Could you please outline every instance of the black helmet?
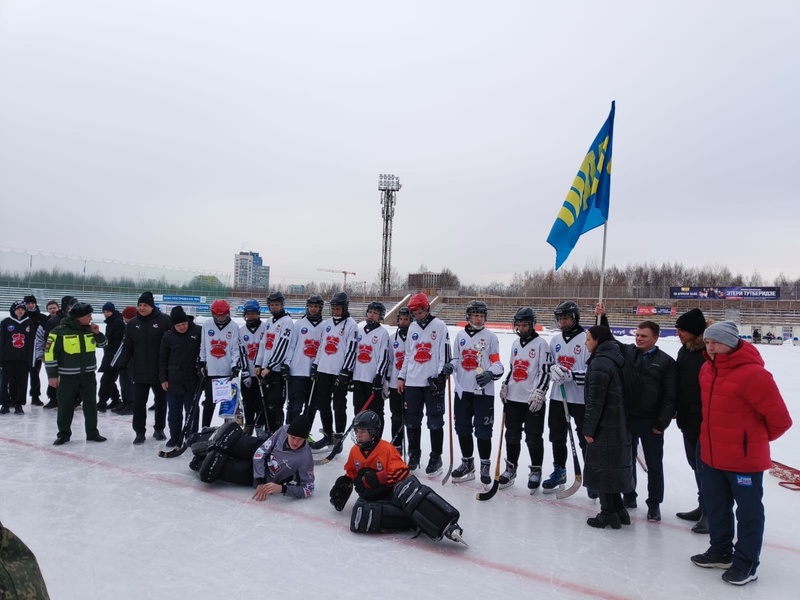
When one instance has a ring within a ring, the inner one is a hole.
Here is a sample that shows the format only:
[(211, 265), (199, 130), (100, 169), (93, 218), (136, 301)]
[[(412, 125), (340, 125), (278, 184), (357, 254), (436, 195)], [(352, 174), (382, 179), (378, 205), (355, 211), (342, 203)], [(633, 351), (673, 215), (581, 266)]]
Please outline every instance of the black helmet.
[(574, 320), (575, 325), (579, 324), (580, 310), (577, 304), (572, 301), (565, 301), (558, 304), (554, 311), (555, 320), (558, 322), (559, 318), (563, 316), (572, 316)]
[(82, 302), (78, 302), (73, 305), (69, 312), (69, 316), (75, 319), (88, 315), (92, 314), (93, 310), (91, 305), (87, 303)]
[(400, 316), (405, 316), (409, 318), (410, 319), (412, 319), (411, 311), (406, 307), (401, 307), (398, 311), (397, 315), (398, 321)]
[(488, 314), (488, 308), (485, 302), (474, 300), (469, 302), (466, 308), (466, 315), (469, 320), (470, 315), (474, 313), (482, 314), (486, 318)]
[(349, 304), (349, 299), (348, 295), (344, 292), (339, 292), (334, 294), (329, 303), (332, 307), (335, 306), (342, 306), (344, 311), (347, 311)]
[[(515, 332), (518, 324), (524, 323), (528, 323), (531, 331), (532, 332), (536, 323), (536, 316), (534, 310), (529, 307), (524, 307), (517, 310), (514, 316), (513, 323)], [(518, 330), (516, 334), (520, 335)]]
[(307, 300), (306, 305), (318, 305), (321, 310), (324, 305), (324, 299), (319, 295), (311, 295)]
[(374, 310), (378, 312), (380, 320), (384, 319), (386, 312), (385, 306), (382, 302), (373, 301), (368, 304), (366, 312), (368, 313), (370, 310)]
[[(364, 450), (371, 450), (376, 445), (380, 438), (381, 432), (381, 422), (378, 414), (370, 410), (366, 410), (355, 416), (353, 423), (353, 432), (352, 437), (354, 443)], [(359, 442), (357, 438), (357, 431), (361, 429), (366, 429), (370, 435), (370, 440), (367, 442)]]
[(284, 306), (285, 298), (283, 293), (279, 291), (275, 291), (270, 293), (267, 298), (267, 303), (276, 302), (280, 302), (281, 306)]

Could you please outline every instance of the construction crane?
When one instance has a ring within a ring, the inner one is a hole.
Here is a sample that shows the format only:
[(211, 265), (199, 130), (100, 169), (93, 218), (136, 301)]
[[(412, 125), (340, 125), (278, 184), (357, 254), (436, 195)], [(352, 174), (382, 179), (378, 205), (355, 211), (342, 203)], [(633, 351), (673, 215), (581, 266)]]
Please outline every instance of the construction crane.
[(335, 269), (319, 268), (316, 270), (321, 271), (335, 273), (339, 273), (343, 274), (343, 291), (346, 291), (346, 287), (347, 275), (351, 275), (355, 276), (357, 274), (354, 272), (349, 272), (345, 270)]

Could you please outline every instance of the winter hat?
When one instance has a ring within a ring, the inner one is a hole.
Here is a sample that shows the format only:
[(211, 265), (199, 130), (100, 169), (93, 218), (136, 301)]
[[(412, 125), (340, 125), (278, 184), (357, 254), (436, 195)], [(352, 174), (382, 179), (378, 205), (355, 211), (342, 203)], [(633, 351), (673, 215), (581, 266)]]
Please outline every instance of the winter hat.
[(142, 293), (137, 302), (137, 305), (142, 303), (147, 304), (156, 309), (152, 292), (146, 291)]
[(36, 304), (37, 301), (36, 300), (35, 296), (31, 295), (28, 295), (24, 297), (24, 301), (27, 305), (27, 303), (32, 303)]
[(111, 312), (115, 312), (115, 306), (112, 302), (108, 301), (103, 305), (102, 310), (103, 312), (107, 311)]
[(75, 297), (67, 295), (62, 298), (61, 305), (61, 309), (64, 313), (68, 313), (70, 307), (74, 305), (78, 301)]
[(69, 312), (69, 316), (76, 319), (84, 316), (92, 314), (93, 310), (91, 304), (80, 302), (76, 302)]
[(304, 439), (308, 437), (311, 427), (310, 423), (307, 417), (302, 415), (299, 415), (293, 419), (287, 430), (287, 434)]
[(171, 322), (173, 326), (182, 323), (189, 321), (182, 306), (176, 306), (170, 311), (170, 316)]
[(733, 321), (715, 322), (704, 331), (704, 338), (707, 340), (712, 340), (723, 344), (734, 349), (738, 347), (740, 339), (738, 333), (738, 327)]
[(26, 302), (17, 300), (17, 301), (12, 302), (10, 312), (12, 316), (17, 308), (22, 308), (26, 310), (27, 312), (27, 308), (25, 303)]
[(122, 311), (123, 318), (129, 320), (135, 318), (137, 314), (137, 312), (136, 308), (132, 306), (128, 306)]
[(694, 308), (678, 317), (676, 324), (676, 328), (681, 329), (697, 336), (703, 334), (706, 328), (706, 320), (701, 310), (697, 308)]

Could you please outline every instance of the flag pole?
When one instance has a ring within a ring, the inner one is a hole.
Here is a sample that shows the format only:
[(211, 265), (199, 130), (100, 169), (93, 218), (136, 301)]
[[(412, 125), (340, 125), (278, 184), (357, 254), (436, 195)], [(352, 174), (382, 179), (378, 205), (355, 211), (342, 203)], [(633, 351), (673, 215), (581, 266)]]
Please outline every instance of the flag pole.
[[(606, 255), (607, 237), (607, 219), (603, 225), (603, 243), (601, 263), (601, 268), (599, 290), (599, 296), (598, 303), (603, 304), (604, 284), (604, 271)], [(601, 315), (596, 315), (596, 325), (600, 325), (601, 321)]]

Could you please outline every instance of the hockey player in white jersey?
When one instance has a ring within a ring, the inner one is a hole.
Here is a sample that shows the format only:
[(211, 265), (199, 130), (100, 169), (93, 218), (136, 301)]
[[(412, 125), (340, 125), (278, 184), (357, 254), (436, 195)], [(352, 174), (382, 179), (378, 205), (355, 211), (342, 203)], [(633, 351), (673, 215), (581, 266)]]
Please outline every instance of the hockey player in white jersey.
[(255, 364), (258, 351), (262, 343), (266, 328), (260, 317), (261, 313), (260, 303), (253, 299), (245, 302), (243, 307), (245, 326), (240, 328), (240, 337), (241, 351), (246, 359), (246, 366), (243, 371), (241, 392), (243, 405), (244, 425), (243, 430), (246, 435), (252, 435), (257, 420), (262, 427), (265, 421), (260, 391), (255, 376)]
[(203, 405), (202, 426), (206, 428), (210, 425), (215, 408), (212, 398), (212, 379), (227, 378), (233, 379), (237, 377), (241, 369), (239, 326), (231, 320), (229, 303), (223, 299), (216, 299), (211, 305), (212, 319), (206, 320), (202, 325), (202, 332), (200, 352), (198, 366), (201, 375), (205, 376), (204, 385), (205, 398)]
[[(549, 372), (552, 364), (549, 344), (535, 331), (536, 315), (531, 307), (517, 309), (513, 322), (514, 329), (519, 338), (512, 343), (509, 367), (510, 371), (500, 390), (500, 396), (504, 404), (506, 431), (506, 468), (499, 480), (500, 489), (513, 485), (517, 474), (523, 429), (530, 459), (528, 485), (531, 495), (537, 491), (541, 483), (544, 450), (543, 435), (545, 420), (547, 390), (550, 382)], [(563, 416), (563, 408), (558, 412)]]
[(317, 378), (313, 401), (316, 401), (322, 424), (323, 437), (310, 445), (313, 451), (321, 451), (334, 444), (342, 437), (347, 425), (347, 389), (352, 376), (356, 355), (358, 327), (349, 312), (349, 296), (344, 292), (337, 292), (330, 301), (332, 317), (323, 322), (322, 344), (311, 368), (311, 376)]
[(492, 480), (490, 473), (492, 439), (494, 419), (494, 380), (500, 378), (504, 371), (499, 352), (499, 340), (494, 333), (484, 327), (489, 309), (483, 301), (474, 300), (469, 302), (466, 309), (467, 323), (464, 329), (456, 334), (453, 344), (452, 361), (444, 366), (443, 373), (447, 375), (453, 373), (455, 381), (455, 402), (454, 407), (455, 429), (462, 455), (461, 465), (451, 473), (453, 482), (467, 481), (475, 478), (473, 427), (480, 459), (480, 480), (485, 485), (489, 485)]
[(267, 428), (268, 432), (276, 432), (284, 423), (284, 387), (285, 383), (282, 374), (282, 368), (290, 342), (293, 326), (293, 321), (284, 308), (285, 298), (280, 291), (270, 293), (267, 299), (271, 315), (265, 322), (265, 333), (256, 358), (255, 373), (263, 390), (266, 407)]
[(550, 340), (550, 348), (554, 363), (550, 370), (550, 376), (553, 383), (550, 393), (550, 407), (548, 419), (549, 439), (552, 444), (554, 467), (553, 473), (542, 484), (542, 493), (553, 493), (564, 488), (566, 481), (566, 472), (568, 423), (565, 417), (562, 395), (562, 387), (566, 395), (569, 413), (574, 420), (581, 450), (585, 455), (586, 443), (582, 431), (583, 418), (585, 410), (584, 395), (584, 382), (588, 359), (590, 354), (586, 346), (586, 333), (579, 323), (580, 310), (577, 304), (571, 300), (559, 303), (553, 312), (560, 331)]
[(318, 295), (311, 295), (306, 302), (306, 313), (303, 318), (294, 323), (288, 351), (282, 369), (284, 379), (288, 379), (288, 394), (287, 421), (291, 423), (295, 417), (307, 411), (309, 422), (312, 426), (316, 413), (316, 406), (310, 402), (310, 397), (312, 385), (311, 374), (311, 366), (316, 356), (321, 343), (323, 330), (322, 323), (322, 311), (324, 304), (323, 298)]
[(384, 304), (380, 302), (370, 302), (367, 308), (365, 325), (359, 328), (357, 350), (353, 373), (353, 401), (355, 414), (360, 413), (371, 396), (373, 397), (368, 408), (377, 414), (380, 419), (380, 429), (378, 433), (382, 436), (384, 427), (384, 403), (383, 390), (390, 364), (389, 353), (389, 333), (381, 324), (386, 312)]
[(391, 428), (392, 442), (402, 457), (404, 455), (403, 451), (404, 437), (404, 420), (403, 397), (397, 390), (398, 378), (404, 364), (406, 343), (408, 329), (411, 322), (411, 313), (407, 307), (403, 307), (398, 310), (397, 319), (397, 328), (395, 332), (390, 338), (390, 350), (391, 367), (388, 385), (389, 391), (389, 402), (391, 414)]
[(421, 432), (423, 409), (427, 416), (427, 426), (430, 432), (431, 451), (426, 473), (433, 474), (441, 470), (442, 466), (441, 456), (443, 447), (444, 425), (445, 387), (447, 376), (441, 371), (450, 360), (449, 332), (445, 323), (430, 314), (430, 305), (425, 293), (417, 293), (409, 299), (408, 307), (415, 319), (409, 327), (406, 344), (406, 355), (397, 383), (397, 391), (404, 396), (405, 420), (409, 449), (409, 469), (413, 471), (419, 468), (421, 456)]

